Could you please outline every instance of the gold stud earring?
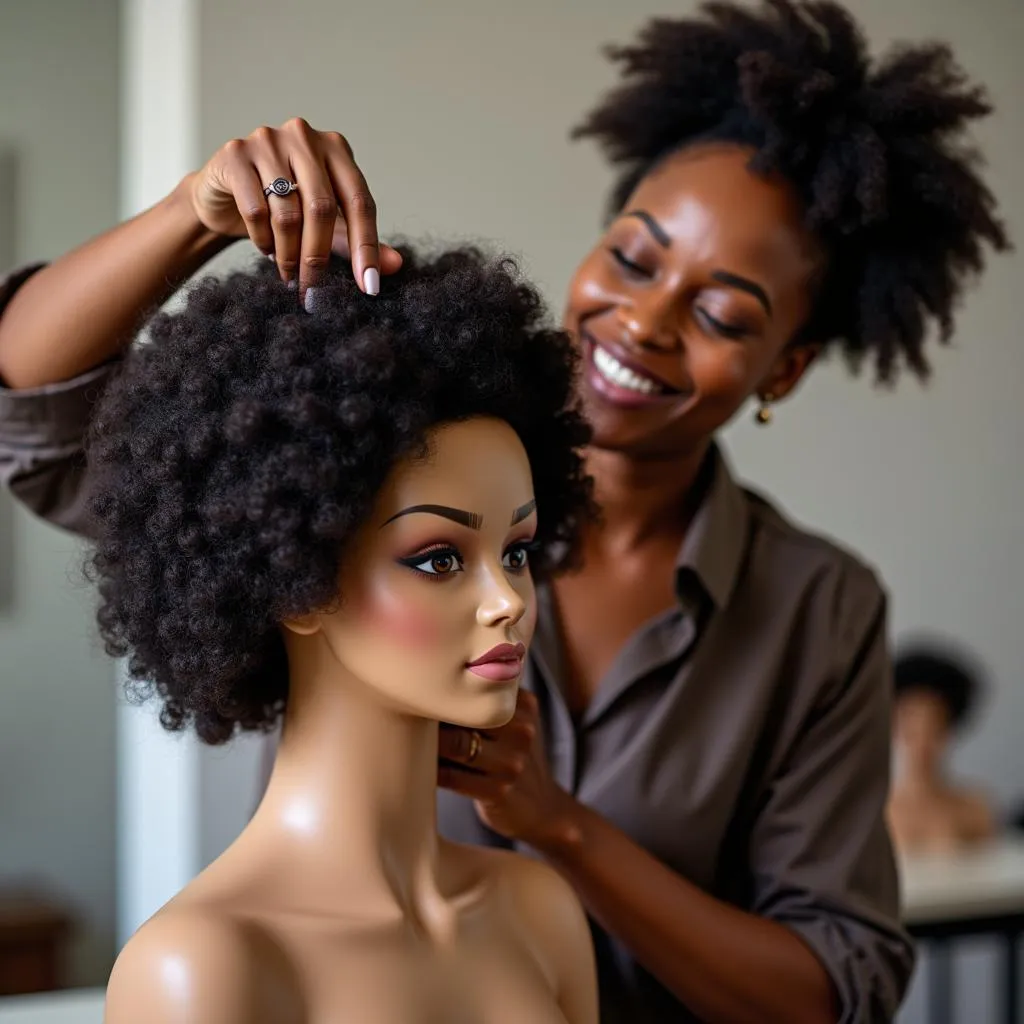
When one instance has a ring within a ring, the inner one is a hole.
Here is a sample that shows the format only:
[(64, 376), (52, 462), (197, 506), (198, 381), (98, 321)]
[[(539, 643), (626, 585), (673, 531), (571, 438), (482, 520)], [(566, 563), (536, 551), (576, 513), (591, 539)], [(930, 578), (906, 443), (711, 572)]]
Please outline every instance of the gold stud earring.
[(774, 396), (770, 392), (766, 392), (760, 399), (760, 405), (755, 414), (755, 422), (762, 426), (767, 426), (772, 422), (773, 416), (773, 412), (771, 404), (774, 400)]

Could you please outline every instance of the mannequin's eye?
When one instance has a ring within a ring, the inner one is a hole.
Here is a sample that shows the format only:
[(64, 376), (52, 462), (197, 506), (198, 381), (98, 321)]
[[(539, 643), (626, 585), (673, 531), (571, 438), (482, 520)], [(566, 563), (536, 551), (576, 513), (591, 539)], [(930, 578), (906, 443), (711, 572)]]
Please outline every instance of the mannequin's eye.
[(458, 551), (453, 548), (444, 547), (422, 552), (408, 558), (401, 560), (403, 564), (424, 575), (436, 578), (442, 578), (463, 571), (462, 561)]
[(529, 565), (529, 553), (537, 549), (533, 542), (521, 542), (511, 546), (506, 552), (503, 559), (503, 565), (507, 571), (518, 573), (525, 571)]

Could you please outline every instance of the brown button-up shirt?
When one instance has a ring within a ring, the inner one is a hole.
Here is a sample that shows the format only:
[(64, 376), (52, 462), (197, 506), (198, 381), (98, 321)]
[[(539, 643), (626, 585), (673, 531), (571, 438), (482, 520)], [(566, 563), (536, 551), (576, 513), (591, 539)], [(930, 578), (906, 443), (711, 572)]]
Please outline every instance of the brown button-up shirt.
[[(525, 683), (540, 699), (551, 768), (558, 782), (678, 873), (711, 894), (793, 929), (822, 960), (839, 991), (842, 1024), (875, 1024), (893, 1019), (913, 969), (912, 947), (900, 925), (896, 868), (882, 814), (888, 789), (891, 683), (884, 594), (872, 571), (830, 542), (797, 529), (762, 499), (738, 486), (717, 450), (712, 485), (676, 559), (677, 606), (647, 623), (626, 643), (582, 719), (574, 723), (559, 688), (561, 643), (550, 591), (540, 587), (538, 624)], [(22, 393), (0, 390), (0, 479), (33, 511), (68, 529), (85, 534), (82, 441), (90, 409), (109, 371), (102, 369), (63, 384)], [(594, 923), (603, 1024), (675, 1024), (696, 1019), (614, 939)], [(481, 825), (470, 801), (444, 791), (439, 794), (440, 830), (455, 840), (513, 846)]]

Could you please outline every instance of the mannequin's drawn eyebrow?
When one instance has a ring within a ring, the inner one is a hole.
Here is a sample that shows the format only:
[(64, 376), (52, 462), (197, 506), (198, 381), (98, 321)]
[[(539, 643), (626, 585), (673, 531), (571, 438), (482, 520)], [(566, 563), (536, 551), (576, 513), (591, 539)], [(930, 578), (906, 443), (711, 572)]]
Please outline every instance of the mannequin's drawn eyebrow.
[(403, 516), (416, 513), (425, 513), (443, 517), (474, 530), (480, 530), (483, 523), (483, 515), (443, 505), (429, 504), (421, 504), (408, 507), (395, 514), (383, 523), (382, 527)]
[(514, 526), (526, 519), (533, 511), (536, 507), (536, 499), (532, 499), (531, 501), (516, 509), (513, 513), (510, 526)]

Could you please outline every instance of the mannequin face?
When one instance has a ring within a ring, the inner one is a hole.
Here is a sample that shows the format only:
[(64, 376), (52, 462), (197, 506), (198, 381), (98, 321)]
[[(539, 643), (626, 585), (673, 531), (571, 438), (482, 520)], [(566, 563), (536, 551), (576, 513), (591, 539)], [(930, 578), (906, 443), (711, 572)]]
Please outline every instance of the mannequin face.
[[(340, 607), (289, 627), (325, 644), (348, 677), (398, 712), (473, 727), (496, 727), (513, 716), (525, 645), (530, 643), (535, 623), (535, 601), (527, 550), (537, 526), (531, 469), (524, 448), (512, 428), (502, 421), (478, 418), (437, 428), (429, 435), (430, 453), (426, 460), (407, 460), (395, 466), (340, 572)], [(519, 657), (474, 668), (468, 666), (501, 645), (519, 645)]]
[(943, 700), (938, 696), (925, 690), (911, 690), (901, 695), (896, 703), (894, 726), (897, 761), (906, 769), (921, 773), (929, 774), (937, 770), (949, 741), (950, 726), (948, 710)]

